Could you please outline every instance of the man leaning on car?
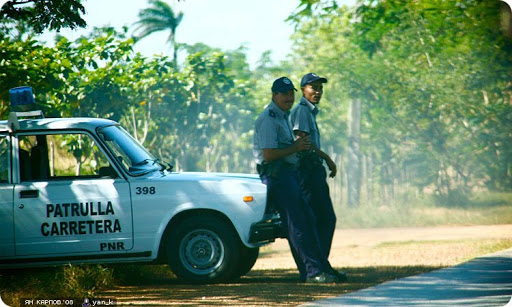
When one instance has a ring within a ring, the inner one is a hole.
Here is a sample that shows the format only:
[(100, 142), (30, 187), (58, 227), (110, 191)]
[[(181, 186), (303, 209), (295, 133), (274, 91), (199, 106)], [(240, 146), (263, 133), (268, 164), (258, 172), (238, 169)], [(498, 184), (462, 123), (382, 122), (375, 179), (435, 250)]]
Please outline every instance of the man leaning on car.
[(272, 86), (272, 101), (258, 117), (255, 124), (254, 145), (253, 150), (261, 179), (267, 186), (267, 198), (277, 207), (286, 228), (287, 237), (292, 253), (300, 274), (300, 279), (308, 283), (329, 283), (340, 282), (339, 278), (330, 273), (331, 267), (326, 257), (321, 250), (317, 235), (309, 219), (312, 215), (311, 210), (300, 190), (297, 168), (297, 153), (312, 148), (308, 137), (300, 138), (295, 141), (289, 120), (289, 114), (294, 102), (295, 88), (290, 79), (285, 76), (275, 80)]

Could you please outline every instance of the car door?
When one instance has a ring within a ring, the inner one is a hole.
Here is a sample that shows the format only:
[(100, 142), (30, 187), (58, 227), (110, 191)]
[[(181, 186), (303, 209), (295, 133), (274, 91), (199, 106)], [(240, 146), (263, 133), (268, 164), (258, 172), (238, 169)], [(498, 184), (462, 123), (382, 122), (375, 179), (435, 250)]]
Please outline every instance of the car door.
[(15, 255), (14, 246), (13, 208), (13, 186), (10, 179), (11, 177), (11, 161), (10, 157), (11, 153), (10, 141), (9, 135), (5, 133), (0, 133), (0, 258)]
[(132, 248), (133, 240), (132, 216), (129, 183), (112, 168), (108, 159), (92, 136), (85, 132), (76, 132), (64, 131), (60, 133), (45, 134), (41, 133), (21, 133), (17, 135), (21, 160), (20, 181), (14, 188), (14, 223), (16, 255), (24, 256), (28, 255), (97, 254), (101, 257), (109, 253), (125, 253)]

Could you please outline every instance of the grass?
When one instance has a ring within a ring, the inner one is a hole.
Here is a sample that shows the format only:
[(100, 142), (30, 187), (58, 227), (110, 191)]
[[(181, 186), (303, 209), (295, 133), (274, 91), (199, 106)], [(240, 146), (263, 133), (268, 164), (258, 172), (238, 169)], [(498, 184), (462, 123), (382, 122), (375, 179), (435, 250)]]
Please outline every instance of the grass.
[(363, 204), (355, 208), (350, 208), (345, 206), (336, 208), (338, 220), (338, 227), (347, 229), (360, 228), (403, 227), (418, 227), (448, 225), (483, 225), (512, 224), (512, 193), (481, 193), (473, 196), (464, 202), (440, 205), (436, 204), (432, 199), (422, 199), (411, 202), (405, 202), (391, 205), (371, 206)]
[(68, 265), (59, 267), (0, 271), (0, 291), (2, 299), (6, 302), (10, 302), (11, 306), (18, 306), (21, 298), (37, 298), (41, 299), (52, 298), (82, 298), (94, 296), (99, 290), (103, 290), (113, 286), (115, 283), (113, 276), (113, 270), (107, 267), (100, 265), (89, 265), (77, 266)]

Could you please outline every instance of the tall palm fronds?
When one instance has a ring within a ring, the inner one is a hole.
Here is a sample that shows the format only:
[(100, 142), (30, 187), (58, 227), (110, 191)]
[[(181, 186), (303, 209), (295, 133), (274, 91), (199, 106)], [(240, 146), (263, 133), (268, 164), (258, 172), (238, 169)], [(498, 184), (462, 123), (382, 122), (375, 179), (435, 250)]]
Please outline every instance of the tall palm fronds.
[(133, 25), (136, 25), (135, 32), (140, 31), (140, 33), (136, 36), (139, 40), (156, 32), (165, 31), (170, 31), (167, 42), (170, 43), (173, 49), (173, 60), (176, 66), (177, 56), (177, 51), (175, 38), (176, 30), (183, 17), (183, 13), (181, 12), (175, 14), (172, 8), (165, 2), (161, 0), (150, 0), (149, 3), (152, 6), (139, 12), (139, 20)]

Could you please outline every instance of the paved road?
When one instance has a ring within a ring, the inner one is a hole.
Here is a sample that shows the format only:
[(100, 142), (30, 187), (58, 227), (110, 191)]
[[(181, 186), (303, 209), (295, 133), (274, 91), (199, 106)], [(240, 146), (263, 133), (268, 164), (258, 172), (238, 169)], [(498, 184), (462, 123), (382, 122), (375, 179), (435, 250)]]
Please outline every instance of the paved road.
[(300, 306), (415, 306), (483, 306), (512, 307), (512, 248), (501, 252), (480, 257), (465, 263), (452, 267), (384, 283), (377, 286), (344, 295), (339, 297), (327, 299), (305, 304)]

